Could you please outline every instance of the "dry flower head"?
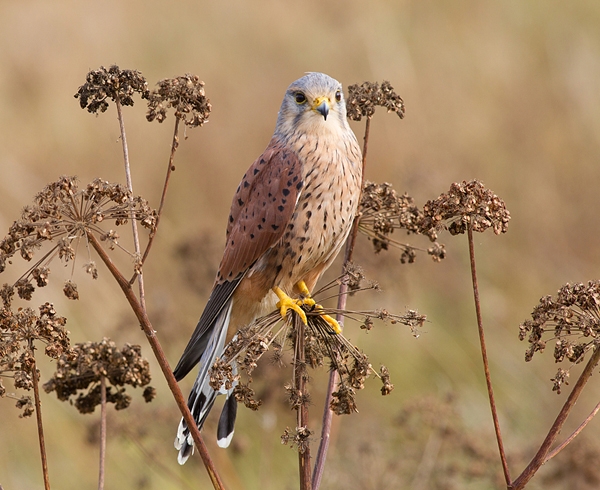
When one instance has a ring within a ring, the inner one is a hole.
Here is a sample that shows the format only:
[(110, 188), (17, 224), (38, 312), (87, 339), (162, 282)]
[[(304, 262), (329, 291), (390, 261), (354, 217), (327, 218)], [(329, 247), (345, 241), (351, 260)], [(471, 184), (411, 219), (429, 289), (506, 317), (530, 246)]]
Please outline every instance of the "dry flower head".
[(74, 97), (79, 99), (81, 108), (86, 109), (91, 113), (105, 112), (108, 107), (108, 99), (119, 103), (124, 106), (131, 106), (134, 104), (133, 97), (134, 93), (139, 93), (143, 99), (148, 97), (149, 92), (147, 86), (147, 82), (140, 72), (136, 70), (121, 70), (117, 65), (112, 65), (108, 69), (103, 66), (96, 70), (90, 71), (86, 76), (86, 83), (80, 87)]
[[(524, 321), (519, 327), (519, 340), (527, 339), (530, 345), (525, 354), (526, 361), (530, 361), (536, 352), (543, 352), (548, 342), (553, 341), (555, 362), (560, 363), (567, 359), (572, 365), (582, 362), (589, 351), (598, 348), (600, 329), (600, 280), (594, 280), (587, 283), (565, 284), (559, 290), (555, 298), (548, 296), (542, 297), (531, 314), (532, 319)], [(560, 394), (562, 385), (567, 383), (569, 371), (560, 367), (553, 379), (553, 390)]]
[[(338, 391), (334, 394), (331, 407), (336, 414), (349, 414), (357, 411), (355, 399), (356, 392), (364, 387), (365, 380), (370, 376), (379, 377), (383, 383), (382, 394), (389, 394), (393, 388), (388, 371), (384, 366), (379, 375), (372, 367), (368, 358), (342, 334), (335, 334), (330, 324), (322, 318), (323, 314), (334, 315), (341, 312), (348, 318), (363, 322), (373, 323), (374, 318), (394, 324), (401, 323), (410, 327), (414, 336), (418, 336), (418, 331), (425, 321), (425, 317), (411, 310), (404, 316), (394, 315), (385, 310), (365, 311), (340, 311), (333, 309), (316, 309), (312, 306), (303, 305), (309, 324), (303, 328), (304, 361), (300, 363), (295, 355), (294, 362), (300, 375), (304, 381), (308, 380), (308, 367), (315, 368), (325, 365), (338, 371), (341, 379)], [(282, 321), (280, 313), (276, 311), (258, 319), (238, 332), (226, 347), (223, 355), (212, 367), (211, 386), (216, 389), (223, 387), (230, 389), (233, 385), (236, 399), (255, 411), (260, 404), (249, 385), (252, 381), (252, 373), (261, 357), (270, 349), (274, 350), (276, 358), (280, 359), (282, 346), (287, 343), (296, 354), (299, 343), (298, 315), (290, 311), (286, 320)], [(285, 388), (291, 406), (295, 408), (309, 401), (309, 394), (299, 389), (294, 378)], [(359, 267), (349, 265), (349, 274), (343, 276), (332, 284), (338, 284), (343, 281), (360, 282), (362, 272)], [(233, 360), (248, 379), (247, 383), (241, 383), (240, 376), (231, 366)], [(331, 283), (316, 293), (315, 297), (332, 287)]]
[[(87, 234), (92, 233), (108, 243), (110, 248), (120, 247), (118, 233), (109, 227), (124, 225), (132, 216), (144, 227), (153, 232), (156, 224), (156, 213), (143, 198), (131, 195), (124, 186), (97, 179), (80, 189), (76, 177), (64, 176), (49, 184), (35, 196), (33, 204), (24, 208), (20, 219), (15, 221), (4, 238), (0, 242), (0, 273), (4, 271), (13, 256), (18, 253), (26, 261), (32, 261), (36, 253), (46, 242), (50, 244), (50, 249), (13, 285), (19, 297), (26, 300), (30, 300), (35, 289), (34, 282), (37, 287), (44, 287), (49, 283), (50, 269), (49, 264), (56, 257), (65, 264), (75, 259), (78, 246), (81, 240), (87, 245)], [(78, 299), (77, 285), (69, 279), (64, 286), (64, 294), (71, 299)], [(83, 268), (95, 279), (98, 273), (94, 262), (87, 246), (88, 259)]]
[[(141, 356), (141, 347), (137, 345), (125, 344), (120, 350), (111, 339), (104, 338), (101, 342), (88, 342), (76, 344), (73, 348), (73, 355), (63, 355), (58, 359), (56, 371), (52, 378), (43, 386), (47, 394), (55, 391), (59, 400), (66, 401), (75, 396), (74, 404), (80, 413), (92, 413), (101, 402), (101, 377), (109, 384), (106, 389), (106, 399), (108, 403), (114, 403), (117, 410), (126, 408), (130, 405), (131, 397), (125, 390), (126, 385), (137, 387), (147, 386), (151, 380), (149, 365), (148, 361)], [(147, 403), (153, 399), (155, 390), (151, 387), (147, 387), (143, 394)]]
[(155, 120), (161, 123), (166, 119), (167, 110), (173, 108), (177, 119), (181, 120), (189, 127), (196, 127), (201, 126), (208, 121), (212, 107), (209, 99), (205, 96), (204, 83), (195, 75), (188, 74), (179, 77), (161, 80), (158, 84), (158, 88), (152, 91), (149, 96), (147, 119), (150, 123)]
[(377, 106), (384, 107), (387, 111), (396, 113), (400, 118), (404, 118), (405, 108), (402, 98), (396, 93), (391, 85), (388, 81), (384, 81), (380, 84), (376, 82), (365, 82), (360, 85), (356, 84), (348, 86), (348, 96), (346, 101), (347, 113), (347, 117), (355, 121), (360, 121), (363, 117), (370, 118), (372, 117)]
[(437, 230), (444, 225), (452, 235), (465, 233), (467, 226), (471, 226), (473, 231), (482, 232), (491, 227), (495, 234), (505, 233), (510, 219), (510, 214), (506, 208), (504, 201), (483, 185), (480, 181), (472, 180), (473, 181), (452, 184), (449, 191), (440, 195), (436, 200), (427, 202), (424, 207), (425, 216), (421, 224), (422, 232), (435, 236)]
[(36, 367), (34, 343), (40, 342), (45, 345), (44, 354), (54, 359), (71, 355), (69, 332), (65, 328), (66, 318), (57, 315), (54, 306), (48, 302), (39, 307), (39, 314), (30, 308), (20, 308), (15, 312), (11, 307), (11, 303), (15, 290), (10, 286), (5, 284), (1, 289), (2, 305), (0, 311), (0, 397), (8, 396), (17, 399), (17, 407), (24, 409), (22, 416), (29, 416), (34, 412), (30, 397), (26, 396), (17, 397), (13, 394), (8, 394), (2, 383), (1, 378), (12, 378), (15, 389), (31, 390), (33, 386), (33, 371)]
[(423, 226), (425, 215), (414, 203), (413, 199), (406, 194), (398, 195), (390, 183), (378, 184), (366, 181), (364, 185), (359, 208), (359, 230), (371, 240), (376, 254), (392, 246), (402, 250), (401, 263), (414, 263), (418, 248), (399, 242), (391, 237), (395, 230), (406, 230), (406, 234), (425, 234), (434, 244), (427, 251), (434, 261), (438, 262), (446, 256), (444, 245), (435, 241), (437, 237), (435, 230)]

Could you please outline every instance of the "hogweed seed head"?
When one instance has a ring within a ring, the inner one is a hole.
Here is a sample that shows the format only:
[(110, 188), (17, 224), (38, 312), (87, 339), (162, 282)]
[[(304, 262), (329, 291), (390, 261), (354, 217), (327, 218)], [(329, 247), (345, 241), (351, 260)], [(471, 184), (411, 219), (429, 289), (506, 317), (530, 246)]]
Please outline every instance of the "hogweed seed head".
[[(542, 353), (549, 342), (554, 342), (554, 354), (555, 362), (559, 363), (567, 360), (573, 365), (582, 362), (589, 351), (600, 347), (600, 280), (594, 280), (587, 283), (566, 284), (560, 288), (555, 299), (551, 296), (543, 296), (531, 314), (531, 320), (527, 320), (519, 326), (519, 340), (527, 339), (529, 344), (525, 357), (526, 361), (530, 361), (536, 352)], [(567, 382), (569, 371), (560, 368), (553, 379), (553, 390), (560, 394), (562, 384)]]
[(376, 82), (365, 82), (360, 85), (356, 84), (348, 86), (348, 96), (346, 101), (347, 113), (347, 117), (355, 121), (360, 121), (363, 117), (370, 118), (372, 117), (377, 106), (383, 107), (389, 112), (394, 112), (402, 119), (405, 113), (404, 103), (401, 97), (396, 93), (391, 85), (388, 81), (384, 81), (380, 84)]
[[(111, 225), (118, 226), (127, 223), (132, 216), (151, 232), (155, 229), (157, 214), (143, 198), (131, 195), (124, 186), (97, 179), (88, 184), (85, 188), (80, 188), (76, 177), (64, 176), (49, 184), (35, 196), (33, 204), (24, 208), (20, 219), (15, 221), (4, 238), (0, 240), (0, 273), (4, 271), (11, 258), (17, 253), (26, 261), (32, 261), (43, 245), (48, 243), (51, 248), (25, 275), (15, 282), (14, 288), (21, 299), (30, 300), (35, 290), (34, 284), (41, 288), (48, 284), (50, 276), (49, 263), (56, 257), (66, 263), (76, 259), (76, 247), (80, 240), (87, 241), (87, 233), (93, 233), (109, 243), (111, 249), (118, 246), (119, 234), (113, 229), (103, 229)], [(69, 279), (63, 289), (66, 296), (71, 299), (78, 299), (77, 286)], [(99, 275), (94, 262), (90, 258), (84, 268), (95, 279)]]
[[(75, 344), (70, 355), (63, 355), (58, 359), (56, 372), (52, 378), (42, 386), (47, 393), (55, 392), (59, 400), (64, 401), (70, 400), (75, 397), (74, 404), (80, 413), (92, 413), (101, 402), (101, 390), (100, 381), (103, 376), (109, 385), (106, 389), (107, 403), (114, 403), (117, 410), (125, 409), (130, 405), (131, 397), (125, 390), (125, 386), (140, 387), (148, 385), (151, 380), (150, 370), (148, 361), (141, 356), (141, 347), (137, 345), (125, 344), (122, 349), (118, 349), (115, 343), (108, 338), (104, 338), (101, 342), (88, 342)], [(148, 402), (154, 398), (155, 390), (148, 386), (144, 392), (144, 399)]]
[(444, 258), (446, 254), (444, 245), (436, 242), (437, 236), (435, 228), (423, 225), (427, 215), (414, 204), (414, 200), (406, 194), (398, 195), (390, 183), (378, 184), (366, 181), (363, 187), (359, 209), (359, 230), (372, 241), (375, 253), (387, 250), (392, 246), (402, 250), (401, 263), (414, 263), (418, 249), (410, 245), (401, 243), (391, 237), (395, 230), (406, 230), (406, 234), (424, 234), (434, 243), (427, 251), (434, 261), (438, 262)]
[(103, 66), (96, 70), (90, 71), (86, 76), (86, 83), (80, 87), (74, 97), (79, 99), (81, 108), (93, 113), (105, 112), (108, 107), (108, 100), (117, 101), (124, 106), (134, 106), (133, 95), (138, 92), (143, 99), (148, 98), (149, 93), (146, 80), (138, 70), (121, 70), (117, 65), (112, 65), (108, 69)]
[(468, 225), (472, 226), (472, 230), (476, 232), (482, 232), (491, 227), (495, 234), (505, 233), (510, 219), (510, 214), (506, 208), (504, 201), (483, 185), (480, 181), (472, 180), (473, 181), (452, 184), (448, 192), (442, 194), (433, 201), (428, 201), (424, 207), (424, 218), (420, 224), (421, 231), (436, 236), (436, 230), (442, 226), (446, 226), (449, 232), (453, 235), (465, 233)]
[[(39, 314), (30, 308), (20, 308), (16, 311), (12, 311), (11, 304), (14, 290), (11, 286), (4, 284), (0, 294), (3, 304), (0, 310), (0, 377), (12, 377), (15, 389), (31, 390), (33, 386), (33, 371), (36, 365), (34, 354), (34, 344), (40, 342), (45, 345), (44, 354), (53, 359), (71, 355), (69, 333), (65, 328), (66, 318), (58, 316), (53, 305), (47, 302), (39, 307)], [(30, 397), (25, 396), (18, 399), (17, 406), (24, 410), (21, 416), (29, 416), (34, 412)], [(0, 381), (0, 397), (7, 396), (6, 390)]]
[(167, 110), (171, 108), (175, 109), (175, 117), (181, 120), (189, 127), (197, 127), (207, 123), (212, 107), (209, 99), (205, 96), (204, 83), (197, 75), (186, 74), (186, 75), (174, 78), (161, 80), (158, 84), (158, 88), (152, 91), (149, 96), (147, 119), (150, 123), (155, 120), (161, 123), (166, 119)]

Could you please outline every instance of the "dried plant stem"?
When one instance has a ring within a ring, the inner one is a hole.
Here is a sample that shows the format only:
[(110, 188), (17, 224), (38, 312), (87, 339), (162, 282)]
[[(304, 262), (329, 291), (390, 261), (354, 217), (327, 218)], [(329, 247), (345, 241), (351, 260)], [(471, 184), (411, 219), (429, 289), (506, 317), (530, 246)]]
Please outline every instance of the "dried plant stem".
[[(337, 389), (339, 380), (339, 376), (336, 370), (331, 370), (328, 385), (323, 414), (320, 444), (318, 450), (312, 477), (312, 484), (313, 490), (318, 490), (320, 486), (323, 474), (325, 462), (329, 446), (333, 412), (330, 407), (333, 398), (333, 394)], [(360, 216), (356, 216), (353, 223), (350, 234), (346, 242), (342, 273), (344, 275), (346, 266), (351, 261), (359, 227)], [(361, 191), (364, 186), (366, 160), (370, 127), (371, 117), (367, 117), (363, 142)], [(337, 309), (342, 310), (346, 309), (348, 287), (346, 283), (341, 283), (339, 290)], [(343, 324), (344, 318), (344, 314), (338, 313), (335, 319), (341, 324)]]
[[(339, 376), (337, 370), (332, 370), (330, 373), (322, 422), (321, 438), (314, 467), (312, 481), (313, 490), (317, 490), (320, 486), (323, 474), (325, 461), (329, 446), (333, 412), (330, 408), (333, 393), (338, 390)], [(341, 315), (338, 314), (336, 318), (339, 323)]]
[(105, 472), (106, 448), (106, 437), (107, 433), (106, 420), (106, 380), (105, 376), (101, 376), (100, 380), (101, 392), (101, 405), (100, 438), (99, 465), (99, 469), (98, 490), (104, 490)]
[(491, 379), (488, 360), (483, 327), (476, 270), (472, 224), (470, 222), (467, 228), (468, 232), (469, 253), (476, 313), (479, 337), (484, 369), (486, 383), (498, 447), (506, 483), (510, 485), (511, 480), (503, 444), (496, 406)]
[(48, 468), (47, 457), (45, 446), (45, 442), (42, 419), (41, 408), (41, 403), (39, 393), (39, 379), (34, 354), (34, 349), (32, 339), (29, 342), (29, 347), (31, 351), (31, 358), (33, 362), (31, 373), (34, 393), (34, 397), (38, 434), (44, 483), (45, 490), (50, 490), (50, 485)]
[(595, 416), (600, 410), (600, 404), (599, 402), (588, 416), (580, 425), (564, 442), (559, 445), (547, 455), (544, 461), (544, 464), (554, 457), (568, 445), (580, 433)]
[(171, 369), (144, 307), (133, 292), (131, 285), (120, 272), (94, 235), (88, 230), (87, 237), (92, 246), (111, 273), (121, 288), (140, 324), (148, 340), (178, 406), (187, 424), (197, 449), (202, 459), (215, 490), (225, 489), (201, 436), (193, 417), (190, 412), (185, 399)]
[[(508, 487), (512, 490), (522, 490), (538, 470), (549, 458), (547, 455), (551, 447), (562, 428), (569, 414), (582, 392), (587, 382), (588, 382), (600, 360), (600, 348), (595, 347), (594, 351), (565, 403), (562, 408), (535, 456), (526, 468), (513, 483)], [(575, 434), (553, 452), (556, 453), (575, 437)]]
[[(295, 383), (301, 402), (297, 409), (297, 426), (299, 431), (308, 429), (308, 398), (306, 395), (306, 373), (305, 350), (304, 337), (305, 339), (305, 324), (296, 316), (294, 316), (296, 335), (294, 370)], [(310, 447), (308, 443), (304, 445), (299, 445), (299, 464), (300, 490), (312, 490), (311, 475), (310, 452)]]
[(178, 136), (180, 118), (176, 116), (173, 138), (166, 176), (162, 192), (154, 229), (150, 234), (148, 242), (141, 261), (141, 267), (144, 264), (150, 251), (152, 245), (156, 234), (162, 213), (166, 197), (166, 195), (171, 174), (175, 170), (174, 161), (175, 153), (179, 145), (179, 134)]
[[(126, 180), (127, 189), (133, 196), (133, 190), (129, 157), (127, 141), (122, 111), (122, 107), (119, 98), (115, 98), (123, 151)], [(133, 209), (133, 202), (130, 217), (134, 242), (134, 249), (136, 256), (136, 261), (140, 256), (140, 248), (139, 235)], [(138, 275), (139, 279), (140, 302), (144, 308), (145, 306), (145, 297), (144, 293), (143, 280), (140, 272)]]

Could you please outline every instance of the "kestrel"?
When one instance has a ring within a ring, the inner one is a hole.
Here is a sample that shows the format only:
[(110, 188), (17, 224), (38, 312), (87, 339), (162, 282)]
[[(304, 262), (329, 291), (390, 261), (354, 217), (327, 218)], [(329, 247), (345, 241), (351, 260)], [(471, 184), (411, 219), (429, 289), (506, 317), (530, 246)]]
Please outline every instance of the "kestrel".
[[(296, 310), (306, 324), (306, 316), (300, 305), (315, 303), (309, 296), (319, 278), (335, 259), (348, 235), (357, 211), (361, 188), (362, 159), (360, 147), (347, 121), (345, 105), (341, 83), (322, 73), (309, 73), (288, 86), (279, 111), (274, 134), (266, 149), (244, 175), (233, 199), (227, 226), (226, 245), (211, 294), (193, 334), (174, 371), (177, 380), (181, 380), (199, 362), (200, 369), (187, 403), (200, 429), (219, 393), (228, 395), (217, 427), (218, 446), (227, 447), (233, 434), (237, 403), (232, 389), (216, 391), (209, 385), (210, 369), (218, 357), (222, 356), (226, 342), (242, 327), (277, 307), (284, 318), (288, 309)], [(182, 418), (175, 441), (179, 463), (183, 465), (193, 450), (193, 441), (186, 424)], [(331, 318), (324, 315), (335, 333), (340, 333), (339, 325)]]

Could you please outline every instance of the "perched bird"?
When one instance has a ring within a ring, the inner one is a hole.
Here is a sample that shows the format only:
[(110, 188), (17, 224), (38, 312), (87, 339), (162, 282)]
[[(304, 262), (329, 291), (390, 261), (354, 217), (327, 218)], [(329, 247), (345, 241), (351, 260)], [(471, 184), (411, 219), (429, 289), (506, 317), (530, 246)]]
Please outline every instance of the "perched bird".
[[(187, 402), (199, 428), (201, 428), (219, 392), (227, 395), (217, 429), (218, 445), (227, 448), (233, 434), (237, 403), (232, 389), (216, 391), (209, 385), (210, 369), (218, 357), (222, 356), (225, 345), (240, 328), (278, 307), (284, 318), (288, 309), (294, 309), (307, 322), (301, 304), (315, 305), (309, 294), (320, 277), (335, 259), (348, 235), (357, 211), (361, 188), (362, 159), (360, 148), (347, 120), (341, 83), (322, 73), (309, 73), (288, 86), (279, 112), (274, 133), (266, 149), (244, 175), (233, 199), (227, 227), (226, 245), (211, 294), (194, 332), (174, 371), (177, 380), (181, 380), (199, 362), (200, 370)], [(193, 451), (193, 441), (186, 424), (182, 418), (175, 441), (179, 463), (183, 464)], [(334, 319), (323, 315), (337, 334), (341, 328)]]

